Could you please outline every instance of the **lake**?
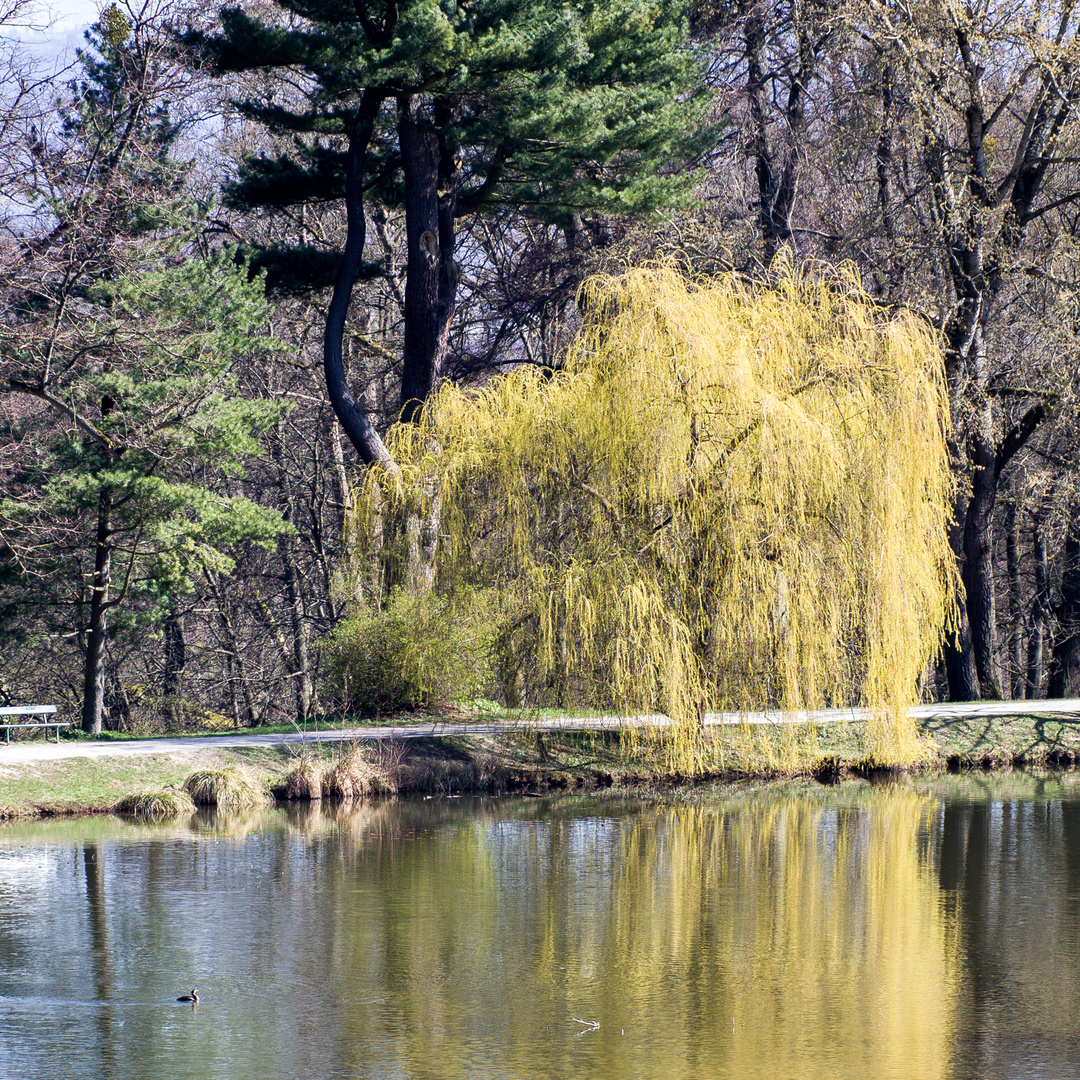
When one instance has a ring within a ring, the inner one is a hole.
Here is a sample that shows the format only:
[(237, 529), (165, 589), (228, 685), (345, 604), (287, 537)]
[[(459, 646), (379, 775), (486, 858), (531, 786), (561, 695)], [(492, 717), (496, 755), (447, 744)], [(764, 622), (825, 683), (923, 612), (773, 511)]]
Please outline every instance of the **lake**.
[[(436, 799), (346, 808), (319, 804), (158, 826), (92, 818), (0, 827), (0, 1078), (36, 1078), (402, 1078), (671, 1080), (675, 1078), (1080, 1078), (1080, 777), (1013, 773), (866, 783), (723, 786), (657, 797)], [(173, 1000), (195, 987), (202, 998), (195, 1008)]]

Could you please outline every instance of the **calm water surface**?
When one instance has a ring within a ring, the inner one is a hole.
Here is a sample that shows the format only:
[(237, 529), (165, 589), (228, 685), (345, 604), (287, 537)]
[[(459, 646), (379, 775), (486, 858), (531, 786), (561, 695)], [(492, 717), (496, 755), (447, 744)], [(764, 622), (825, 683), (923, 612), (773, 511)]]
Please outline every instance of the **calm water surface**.
[[(1080, 785), (1076, 776), (1011, 776), (892, 784), (718, 789), (670, 799), (442, 800), (341, 810), (326, 806), (149, 828), (100, 819), (0, 829), (0, 1078), (26, 1078), (446, 1078), (642, 1078), (1080, 1078)], [(203, 999), (195, 1009), (172, 1000), (195, 985)]]

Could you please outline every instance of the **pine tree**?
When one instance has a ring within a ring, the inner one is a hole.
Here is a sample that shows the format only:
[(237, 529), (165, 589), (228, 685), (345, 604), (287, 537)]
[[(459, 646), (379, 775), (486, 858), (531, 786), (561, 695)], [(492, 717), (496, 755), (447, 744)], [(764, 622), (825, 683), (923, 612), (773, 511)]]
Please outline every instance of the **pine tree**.
[[(401, 398), (403, 420), (412, 420), (441, 376), (457, 295), (456, 224), (462, 217), (510, 208), (532, 217), (571, 225), (584, 212), (641, 213), (685, 198), (694, 160), (711, 135), (701, 124), (704, 84), (696, 59), (685, 43), (685, 24), (678, 3), (643, 4), (638, 0), (483, 0), (455, 3), (450, 0), (284, 0), (277, 22), (225, 8), (217, 36), (188, 35), (212, 54), (218, 71), (285, 70), (292, 76), (278, 100), (247, 98), (238, 108), (276, 135), (292, 135), (295, 144), (288, 154), (249, 157), (226, 197), (236, 207), (284, 208), (344, 199), (348, 232), (342, 253), (306, 249), (272, 253), (310, 282), (332, 266), (334, 276), (324, 335), (324, 365), (329, 396), (343, 427), (364, 461), (395, 469), (385, 446), (346, 381), (341, 343), (353, 287), (364, 269), (365, 207), (373, 203), (405, 209), (407, 253)], [(307, 89), (297, 102), (297, 81)]]
[(0, 360), (7, 393), (38, 405), (11, 410), (8, 437), (29, 449), (7, 481), (0, 509), (6, 590), (33, 604), (35, 592), (67, 588), (84, 656), (82, 728), (97, 733), (102, 727), (106, 649), (119, 607), (138, 599), (161, 622), (196, 572), (227, 569), (231, 552), (246, 540), (270, 545), (283, 526), (279, 516), (242, 497), (217, 495), (206, 480), (242, 471), (244, 460), (260, 450), (255, 435), (281, 415), (277, 403), (239, 398), (230, 371), (234, 358), (265, 349), (266, 305), (259, 286), (229, 260), (196, 258), (189, 243), (196, 212), (183, 190), (185, 168), (171, 156), (177, 130), (159, 96), (161, 69), (152, 36), (111, 7), (87, 36), (94, 50), (81, 53), (82, 77), (69, 86), (70, 100), (55, 138), (41, 139), (26, 195), (41, 211), (46, 228), (23, 241), (21, 258), (9, 264), (5, 285), (11, 314), (0, 332)]

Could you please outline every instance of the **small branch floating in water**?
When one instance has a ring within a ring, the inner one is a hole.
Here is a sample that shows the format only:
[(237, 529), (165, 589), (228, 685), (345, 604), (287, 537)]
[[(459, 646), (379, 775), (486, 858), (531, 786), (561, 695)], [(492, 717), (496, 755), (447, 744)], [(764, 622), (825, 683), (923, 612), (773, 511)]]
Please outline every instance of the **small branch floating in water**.
[(598, 1030), (601, 1024), (597, 1021), (585, 1020), (580, 1018), (572, 1017), (572, 1021), (582, 1025), (589, 1030)]

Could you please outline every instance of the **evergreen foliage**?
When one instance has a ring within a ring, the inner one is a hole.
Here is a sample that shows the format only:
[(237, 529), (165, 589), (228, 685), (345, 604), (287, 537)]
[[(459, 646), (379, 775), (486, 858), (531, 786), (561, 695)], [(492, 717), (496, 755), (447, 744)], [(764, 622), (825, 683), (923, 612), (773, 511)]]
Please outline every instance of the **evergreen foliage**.
[[(701, 125), (704, 85), (678, 2), (505, 0), (460, 4), (445, 0), (361, 0), (348, 6), (333, 0), (284, 0), (273, 17), (259, 18), (234, 7), (222, 11), (220, 35), (188, 34), (188, 41), (206, 48), (220, 71), (283, 69), (289, 75), (263, 96), (238, 102), (241, 112), (293, 144), (285, 153), (248, 157), (226, 198), (236, 208), (285, 208), (343, 198), (347, 213), (347, 235), (325, 324), (324, 365), (330, 401), (362, 461), (393, 469), (385, 446), (347, 380), (341, 345), (353, 287), (364, 270), (365, 204), (404, 208), (407, 246), (400, 399), (403, 420), (414, 420), (441, 378), (457, 299), (456, 220), (486, 209), (511, 207), (528, 216), (571, 226), (588, 209), (637, 214), (684, 200), (694, 175), (688, 167), (713, 134)], [(293, 259), (281, 250), (268, 278), (280, 285), (318, 279), (318, 267), (306, 245)]]
[(494, 634), (506, 685), (518, 684), (527, 701), (667, 713), (677, 725), (676, 752), (693, 754), (703, 711), (865, 705), (874, 710), (874, 754), (885, 763), (908, 762), (919, 754), (913, 726), (905, 718), (952, 606), (953, 591), (946, 534), (951, 489), (945, 441), (947, 415), (939, 345), (915, 317), (888, 318), (849, 276), (824, 281), (786, 271), (772, 290), (749, 288), (733, 277), (692, 280), (667, 266), (588, 282), (581, 296), (588, 318), (562, 373), (548, 379), (533, 369), (518, 370), (476, 393), (445, 386), (419, 426), (398, 426), (390, 443), (405, 480), (404, 495), (372, 473), (357, 500), (356, 537), (360, 557), (389, 501), (441, 499), (440, 587), (447, 592), (491, 587), (503, 601)]
[[(78, 348), (85, 358), (53, 383), (63, 404), (62, 419), (0, 505), (6, 540), (30, 573), (36, 568), (33, 557), (58, 527), (82, 533), (95, 518), (104, 493), (111, 501), (110, 539), (126, 557), (125, 577), (136, 591), (163, 601), (190, 586), (189, 576), (208, 568), (228, 572), (231, 548), (246, 540), (270, 545), (282, 527), (280, 516), (240, 495), (227, 496), (211, 490), (202, 480), (206, 468), (220, 475), (243, 475), (244, 461), (262, 452), (256, 434), (278, 420), (281, 404), (238, 397), (231, 369), (236, 357), (265, 350), (266, 305), (258, 285), (248, 283), (246, 272), (221, 259), (193, 260), (158, 270), (133, 269), (118, 281), (96, 284), (85, 291), (86, 306), (78, 322)], [(33, 413), (8, 433), (17, 440), (40, 419)], [(15, 334), (8, 343), (16, 356), (22, 343)]]
[(83, 724), (87, 731), (101, 729), (106, 645), (124, 623), (124, 608), (159, 626), (196, 574), (230, 569), (232, 552), (245, 541), (269, 546), (284, 527), (279, 515), (238, 494), (223, 494), (224, 480), (242, 475), (244, 462), (260, 451), (256, 436), (281, 416), (282, 405), (238, 396), (232, 370), (237, 358), (266, 355), (268, 308), (259, 284), (225, 258), (200, 258), (192, 243), (198, 210), (182, 190), (186, 167), (172, 156), (178, 132), (152, 81), (161, 61), (154, 41), (113, 7), (87, 35), (91, 50), (80, 51), (81, 75), (71, 83), (58, 132), (35, 148), (40, 171), (28, 180), (26, 193), (49, 230), (27, 242), (24, 259), (11, 262), (4, 282), (12, 313), (0, 328), (4, 389), (21, 398), (24, 406), (9, 413), (8, 440), (34, 446), (13, 471), (0, 506), (6, 615), (18, 619), (20, 608), (36, 607), (61, 613), (60, 633), (73, 627), (85, 660)]
[(286, 0), (274, 22), (229, 7), (222, 12), (222, 36), (197, 39), (211, 46), (220, 71), (290, 67), (306, 80), (298, 101), (246, 98), (238, 107), (274, 134), (294, 136), (294, 147), (284, 155), (250, 155), (227, 197), (236, 207), (284, 207), (344, 198), (347, 148), (340, 137), (349, 135), (364, 91), (372, 88), (385, 103), (368, 151), (371, 188), (367, 196), (388, 205), (401, 204), (409, 179), (401, 176), (402, 152), (395, 128), (404, 99), (419, 94), (435, 105), (426, 123), (451, 145), (457, 159), (454, 195), (458, 217), (494, 203), (557, 221), (590, 208), (635, 212), (670, 205), (686, 195), (691, 177), (679, 168), (706, 144), (708, 133), (694, 128), (702, 109), (699, 65), (684, 44), (686, 28), (678, 3), (648, 5), (632, 0), (609, 3), (487, 0), (461, 5), (435, 0), (347, 5), (328, 0)]

